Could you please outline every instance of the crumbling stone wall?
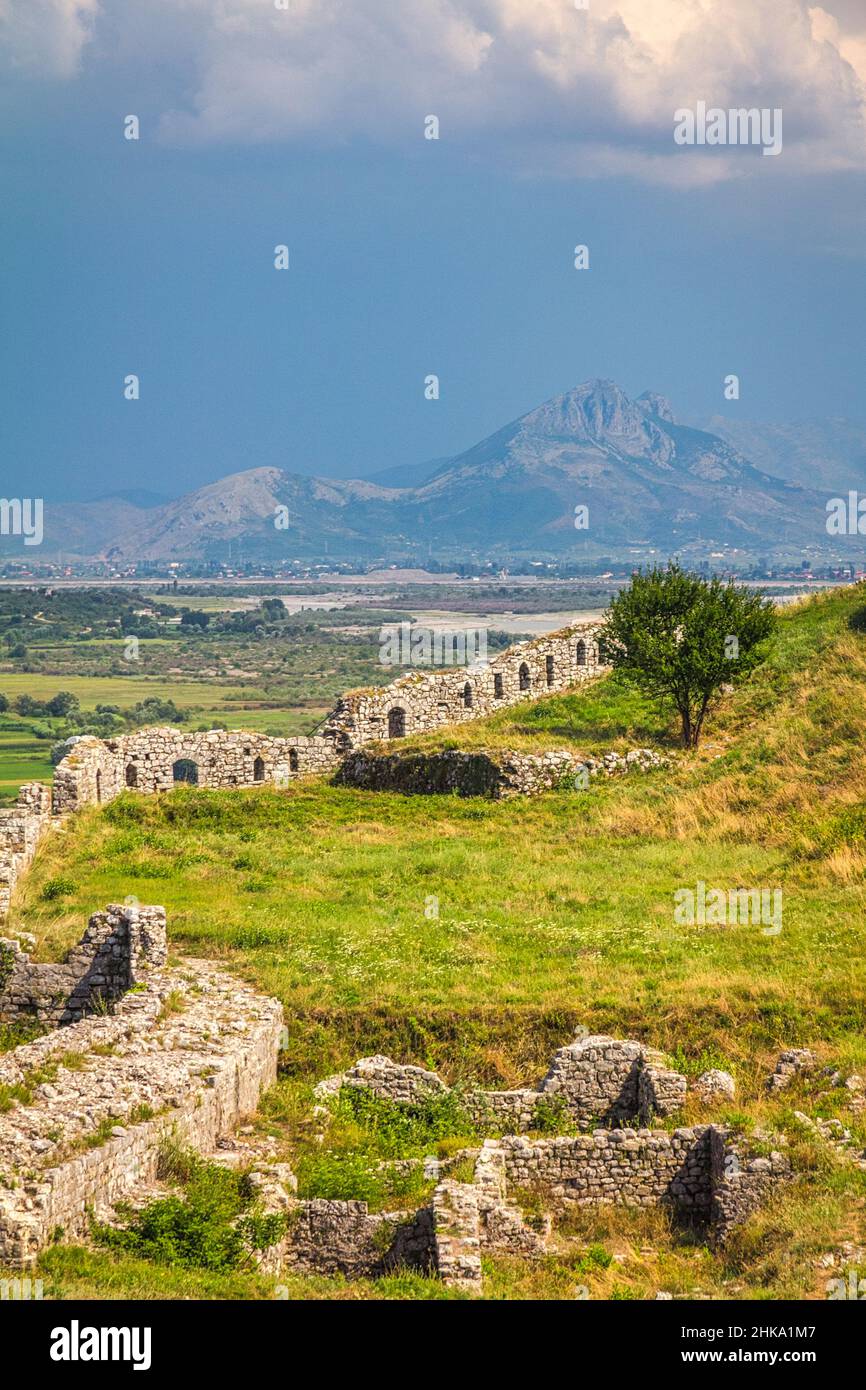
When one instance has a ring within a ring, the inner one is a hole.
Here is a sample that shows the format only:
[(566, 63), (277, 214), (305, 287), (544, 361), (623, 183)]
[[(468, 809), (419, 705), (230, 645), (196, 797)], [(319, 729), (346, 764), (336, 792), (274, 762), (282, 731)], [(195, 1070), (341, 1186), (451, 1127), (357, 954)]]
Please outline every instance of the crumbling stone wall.
[(434, 1265), (432, 1210), (426, 1207), (414, 1212), (370, 1213), (366, 1201), (312, 1199), (299, 1202), (294, 1206), (289, 1232), (265, 1264), (275, 1272), (285, 1271), (300, 1274), (344, 1275), (349, 1278), (378, 1277), (398, 1267), (429, 1271)]
[(30, 863), (43, 836), (52, 825), (52, 798), (50, 789), (39, 782), (22, 785), (14, 807), (0, 809), (0, 918), (8, 912), (13, 887)]
[(0, 1266), (19, 1268), (30, 1265), (59, 1228), (68, 1240), (88, 1236), (92, 1215), (107, 1216), (114, 1205), (156, 1179), (160, 1149), (169, 1138), (210, 1153), (220, 1137), (255, 1112), (262, 1090), (274, 1082), (283, 1018), (280, 1004), (215, 969), (209, 962), (189, 960), (178, 970), (159, 965), (161, 908), (141, 908), (149, 939), (142, 928), (137, 959), (151, 958), (146, 986), (120, 996), (108, 1014), (91, 1015), (0, 1056), (0, 1084), (24, 1095), (0, 1115)]
[[(574, 1206), (666, 1206), (679, 1218), (706, 1226), (713, 1239), (721, 1242), (791, 1175), (789, 1163), (777, 1152), (769, 1160), (747, 1156), (744, 1140), (720, 1125), (706, 1125), (668, 1131), (624, 1127), (565, 1137), (535, 1139), (514, 1135), (484, 1141), (476, 1156), (472, 1181), (462, 1182), (446, 1177), (436, 1185), (430, 1204), (413, 1213), (370, 1214), (365, 1202), (311, 1200), (295, 1202), (290, 1230), (267, 1260), (268, 1269), (374, 1278), (401, 1264), (435, 1273), (450, 1287), (472, 1295), (482, 1293), (482, 1253), (490, 1249), (534, 1260), (545, 1252), (554, 1213), (565, 1214)], [(516, 1202), (521, 1192), (543, 1200), (546, 1211), (542, 1216), (525, 1217)]]
[(156, 907), (134, 908), (114, 905), (92, 915), (80, 943), (69, 952), (63, 964), (34, 963), (15, 940), (0, 938), (0, 1020), (7, 1022), (30, 1018), (55, 1027), (77, 1021), (98, 1008), (106, 1008), (130, 989), (146, 981), (149, 971), (164, 967), (167, 953), (164, 909)]
[(602, 667), (597, 644), (598, 624), (574, 625), (539, 639), (515, 645), (477, 669), (415, 669), (384, 688), (346, 692), (324, 725), (323, 736), (332, 739), (343, 752), (376, 741), (436, 730), (444, 726), (489, 716), (498, 710), (521, 701), (564, 690), (596, 675)]
[[(515, 645), (483, 667), (411, 672), (381, 689), (349, 692), (341, 698), (318, 733), (309, 737), (274, 737), (249, 731), (186, 731), (170, 728), (148, 728), (112, 739), (80, 738), (55, 770), (53, 808), (59, 815), (89, 804), (109, 801), (127, 788), (152, 793), (171, 789), (180, 780), (207, 787), (251, 786), (261, 782), (285, 785), (299, 777), (330, 774), (339, 767), (348, 753), (374, 740), (398, 737), (486, 716), (504, 706), (566, 688), (595, 675), (600, 669), (595, 625), (585, 623), (531, 642)], [(509, 777), (539, 780), (527, 764), (522, 773), (516, 762)]]
[(713, 1126), (711, 1132), (711, 1179), (712, 1191), (710, 1215), (716, 1237), (722, 1243), (732, 1231), (765, 1203), (782, 1182), (789, 1180), (792, 1175), (789, 1161), (780, 1151), (772, 1150), (768, 1155), (750, 1153), (746, 1139), (736, 1137), (720, 1127)]
[(552, 750), (538, 755), (512, 751), (472, 751), (448, 750), (430, 753), (376, 753), (369, 750), (359, 750), (348, 754), (334, 779), (339, 784), (377, 791), (392, 791), (407, 794), (456, 794), (462, 796), (486, 796), (497, 799), (536, 794), (559, 788), (578, 788), (589, 784), (590, 779), (652, 769), (666, 765), (666, 760), (651, 749), (634, 749), (623, 755), (612, 751), (599, 759), (581, 756), (566, 750)]
[(710, 1215), (713, 1197), (710, 1125), (672, 1131), (626, 1128), (602, 1129), (589, 1134), (531, 1140), (520, 1135), (485, 1141), (485, 1150), (495, 1149), (503, 1155), (506, 1184), (520, 1188), (542, 1188), (552, 1207), (562, 1209), (571, 1204), (652, 1206), (663, 1204), (705, 1219)]
[[(638, 1042), (618, 1040), (603, 1034), (581, 1036), (555, 1053), (549, 1071), (537, 1087), (502, 1091), (479, 1090), (467, 1093), (461, 1100), (479, 1122), (520, 1133), (538, 1126), (539, 1106), (559, 1107), (578, 1127), (596, 1123), (616, 1124), (633, 1119), (672, 1115), (683, 1103), (687, 1088), (686, 1078), (670, 1068), (662, 1054)], [(449, 1089), (436, 1073), (394, 1062), (383, 1055), (361, 1059), (345, 1073), (327, 1078), (316, 1087), (317, 1098), (324, 1101), (345, 1086), (365, 1086), (381, 1098), (407, 1104)]]
[(274, 737), (250, 731), (224, 731), (190, 732), (168, 727), (153, 727), (109, 740), (81, 737), (56, 769), (54, 785), (54, 809), (59, 813), (71, 812), (84, 805), (109, 801), (126, 789), (150, 793), (170, 790), (179, 781), (206, 787), (242, 787), (265, 783), (284, 785), (304, 775), (324, 775), (336, 769), (340, 760), (331, 742), (320, 738)]

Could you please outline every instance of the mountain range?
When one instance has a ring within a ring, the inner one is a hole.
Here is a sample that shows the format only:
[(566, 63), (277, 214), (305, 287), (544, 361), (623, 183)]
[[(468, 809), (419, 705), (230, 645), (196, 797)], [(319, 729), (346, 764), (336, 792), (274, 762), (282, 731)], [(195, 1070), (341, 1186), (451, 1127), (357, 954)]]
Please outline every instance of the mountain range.
[[(269, 466), (245, 469), (169, 502), (132, 492), (87, 503), (45, 504), (45, 550), (75, 556), (125, 560), (225, 559), (229, 553), (249, 559), (417, 557), (549, 555), (579, 559), (652, 549), (686, 554), (733, 546), (754, 554), (830, 547), (825, 527), (827, 497), (866, 484), (866, 432), (842, 420), (804, 426), (765, 426), (714, 418), (704, 429), (678, 423), (669, 400), (650, 391), (632, 400), (614, 381), (591, 380), (549, 400), (455, 457), (388, 470), (365, 479), (324, 479)], [(576, 508), (587, 508), (587, 527), (576, 529)]]

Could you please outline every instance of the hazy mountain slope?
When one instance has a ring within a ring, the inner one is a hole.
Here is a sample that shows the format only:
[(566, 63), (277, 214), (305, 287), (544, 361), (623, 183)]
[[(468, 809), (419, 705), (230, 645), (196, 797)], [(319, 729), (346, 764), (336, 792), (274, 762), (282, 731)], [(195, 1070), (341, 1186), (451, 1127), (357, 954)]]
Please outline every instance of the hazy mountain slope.
[(845, 419), (830, 419), (787, 425), (757, 423), (748, 421), (730, 421), (715, 415), (707, 424), (707, 428), (749, 457), (756, 465), (781, 478), (833, 494), (845, 494), (850, 488), (863, 490), (866, 485), (866, 429)]

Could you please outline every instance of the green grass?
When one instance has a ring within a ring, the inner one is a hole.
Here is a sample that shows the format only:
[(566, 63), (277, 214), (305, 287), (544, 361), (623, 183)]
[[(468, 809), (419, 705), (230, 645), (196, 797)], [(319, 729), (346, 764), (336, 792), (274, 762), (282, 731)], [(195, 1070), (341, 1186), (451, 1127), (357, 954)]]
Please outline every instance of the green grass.
[[(554, 1034), (576, 1021), (695, 1052), (714, 1048), (748, 1067), (783, 1042), (840, 1043), (862, 1052), (859, 1034), (866, 1019), (862, 853), (845, 841), (839, 811), (863, 803), (864, 741), (851, 726), (851, 691), (866, 691), (866, 644), (843, 629), (845, 595), (816, 601), (785, 621), (768, 668), (724, 708), (708, 736), (727, 752), (677, 760), (670, 771), (594, 784), (590, 790), (505, 803), (367, 793), (307, 782), (287, 792), (180, 790), (161, 798), (125, 796), (103, 809), (84, 812), (61, 840), (47, 841), (15, 902), (12, 922), (37, 932), (48, 955), (76, 941), (89, 911), (130, 894), (166, 906), (174, 949), (217, 957), (283, 1000), (289, 1013), (291, 1063), (299, 1072), (351, 1059), (352, 1053), (390, 1049), (459, 1074), (480, 1068), (487, 1078), (532, 1079)], [(784, 930), (769, 938), (756, 927), (682, 927), (673, 920), (674, 891), (702, 880), (709, 885), (783, 887)], [(597, 709), (611, 687), (610, 727), (622, 716), (622, 691), (606, 681), (554, 703), (579, 710), (589, 696)], [(45, 885), (60, 874), (75, 886), (62, 905), (42, 899)], [(768, 685), (779, 687), (762, 727), (755, 728), (753, 711)], [(812, 685), (821, 633), (826, 683)], [(791, 653), (809, 654), (804, 673)], [(838, 740), (827, 721), (846, 724)]]

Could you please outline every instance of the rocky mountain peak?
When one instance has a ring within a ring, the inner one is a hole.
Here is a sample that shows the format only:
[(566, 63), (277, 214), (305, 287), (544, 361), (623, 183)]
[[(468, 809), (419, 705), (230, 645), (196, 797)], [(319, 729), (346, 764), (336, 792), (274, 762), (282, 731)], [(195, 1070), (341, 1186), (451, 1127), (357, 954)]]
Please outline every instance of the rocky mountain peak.
[(603, 379), (592, 379), (546, 402), (519, 421), (521, 435), (555, 439), (569, 443), (586, 443), (636, 458), (649, 458), (656, 462), (667, 463), (675, 452), (675, 445), (659, 426), (658, 419), (673, 419), (670, 405), (661, 396), (650, 398), (668, 410), (663, 418), (650, 405), (649, 394), (638, 402), (632, 400), (614, 381)]

